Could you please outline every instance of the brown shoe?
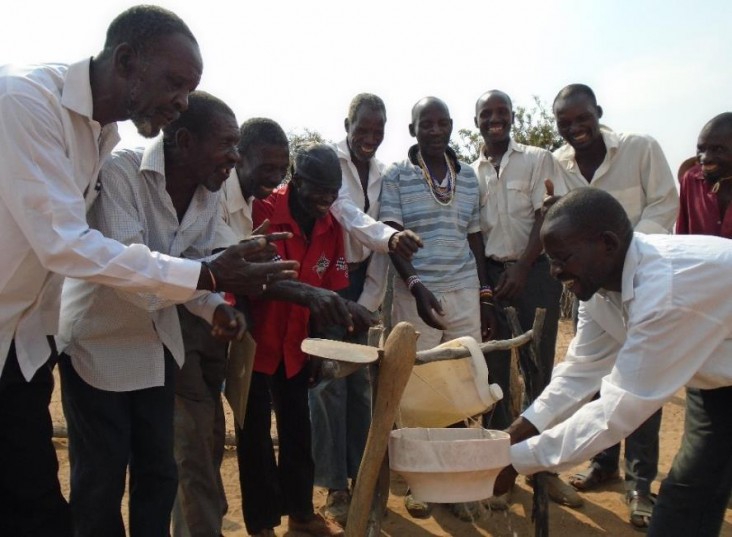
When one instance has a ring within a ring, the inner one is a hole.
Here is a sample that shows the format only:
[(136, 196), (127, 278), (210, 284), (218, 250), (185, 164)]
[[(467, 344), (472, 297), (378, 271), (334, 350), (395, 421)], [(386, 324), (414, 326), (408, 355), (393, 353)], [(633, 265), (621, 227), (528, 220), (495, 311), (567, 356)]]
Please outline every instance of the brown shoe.
[(345, 535), (344, 530), (336, 522), (323, 518), (320, 514), (315, 514), (307, 520), (298, 520), (290, 516), (288, 519), (288, 529), (294, 531), (301, 532), (316, 537), (341, 537)]

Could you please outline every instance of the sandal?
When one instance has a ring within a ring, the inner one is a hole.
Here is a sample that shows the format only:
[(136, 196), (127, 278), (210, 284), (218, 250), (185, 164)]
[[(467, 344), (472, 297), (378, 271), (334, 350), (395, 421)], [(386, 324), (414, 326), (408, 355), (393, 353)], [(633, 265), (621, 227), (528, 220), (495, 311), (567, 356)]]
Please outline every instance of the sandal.
[(637, 491), (630, 491), (626, 493), (626, 502), (629, 507), (629, 522), (635, 527), (641, 529), (645, 529), (649, 527), (653, 509), (656, 499), (655, 495), (651, 494), (644, 494)]
[(597, 489), (602, 486), (620, 481), (620, 475), (619, 470), (608, 472), (593, 466), (591, 466), (587, 471), (576, 473), (569, 478), (569, 484), (577, 490), (585, 492)]

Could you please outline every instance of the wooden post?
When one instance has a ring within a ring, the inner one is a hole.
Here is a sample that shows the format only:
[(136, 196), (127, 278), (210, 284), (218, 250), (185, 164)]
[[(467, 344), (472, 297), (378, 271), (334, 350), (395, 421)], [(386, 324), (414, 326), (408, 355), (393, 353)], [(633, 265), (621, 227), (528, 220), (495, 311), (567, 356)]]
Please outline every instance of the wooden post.
[(416, 355), (416, 332), (410, 323), (401, 322), (394, 327), (385, 344), (384, 356), (379, 366), (378, 389), (371, 426), (366, 444), (350, 506), (346, 531), (346, 537), (364, 537), (366, 530), (377, 480), (387, 448), (389, 436), (392, 429), (401, 397), (412, 370)]

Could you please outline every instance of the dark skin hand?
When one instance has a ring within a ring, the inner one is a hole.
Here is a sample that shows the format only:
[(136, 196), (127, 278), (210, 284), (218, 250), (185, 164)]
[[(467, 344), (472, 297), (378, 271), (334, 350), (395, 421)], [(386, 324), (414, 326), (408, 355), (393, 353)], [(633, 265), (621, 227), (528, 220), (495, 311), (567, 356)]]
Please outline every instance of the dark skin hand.
[[(445, 328), (438, 316), (443, 316), (444, 312), (441, 306), (432, 292), (427, 289), (421, 282), (414, 285), (411, 290), (411, 294), (414, 296), (418, 313), (421, 319), (429, 326), (439, 330), (444, 330)], [(390, 253), (389, 256), (399, 276), (405, 281), (410, 276), (417, 274), (409, 260), (394, 253)], [(388, 225), (403, 232), (402, 226), (394, 222), (384, 222)]]
[(413, 286), (411, 292), (415, 299), (418, 315), (430, 327), (440, 330), (446, 329), (441, 320), (437, 315), (444, 316), (444, 312), (439, 302), (431, 291), (420, 282)]
[[(272, 247), (271, 242), (291, 238), (292, 234), (288, 232), (284, 232), (252, 237), (229, 247), (208, 264), (215, 281), (215, 289), (218, 293), (224, 291), (239, 295), (257, 294), (262, 291), (262, 285), (297, 278), (299, 265), (296, 261), (283, 261), (251, 262), (250, 257), (258, 257), (263, 250), (269, 252)], [(208, 270), (203, 265), (198, 284), (199, 289), (214, 290), (214, 284)]]
[[(534, 425), (523, 417), (519, 416), (505, 431), (511, 436), (511, 445), (521, 442), (540, 433)], [(494, 496), (498, 496), (511, 490), (514, 485), (518, 473), (512, 465), (509, 465), (500, 472), (496, 480), (494, 487)]]
[(394, 233), (390, 238), (388, 244), (389, 248), (389, 252), (398, 255), (407, 260), (411, 260), (418, 249), (423, 247), (423, 243), (421, 239), (417, 234), (410, 230), (404, 230)]
[(560, 197), (554, 194), (554, 187), (553, 183), (551, 179), (547, 179), (544, 181), (546, 192), (542, 205), (541, 213), (542, 221), (543, 221), (544, 216), (549, 209)]
[[(247, 256), (245, 260), (252, 262), (266, 262), (271, 261), (273, 257), (277, 254), (277, 250), (275, 246), (269, 242), (268, 242), (265, 248), (252, 254)], [(266, 219), (255, 229), (254, 229), (250, 238), (266, 235), (268, 234), (270, 226), (270, 221)]]
[[(482, 341), (487, 341), (496, 338), (498, 333), (498, 325), (495, 313), (495, 304), (488, 304), (481, 300), (480, 305), (481, 335)], [(486, 274), (483, 239), (481, 233), (477, 232), (468, 235), (467, 239), (475, 260), (479, 281), (481, 286), (489, 284)]]
[(247, 326), (245, 318), (243, 314), (228, 304), (221, 304), (215, 310), (213, 315), (211, 335), (218, 340), (227, 342), (234, 340), (240, 341), (246, 332)]
[(336, 325), (343, 326), (350, 332), (364, 330), (376, 324), (377, 320), (374, 315), (365, 308), (353, 302), (344, 299), (334, 291), (316, 287), (297, 281), (283, 281), (268, 287), (266, 291), (262, 294), (262, 298), (273, 300), (283, 300), (293, 302), (309, 309), (311, 314), (311, 318), (317, 330), (321, 330), (328, 326)]

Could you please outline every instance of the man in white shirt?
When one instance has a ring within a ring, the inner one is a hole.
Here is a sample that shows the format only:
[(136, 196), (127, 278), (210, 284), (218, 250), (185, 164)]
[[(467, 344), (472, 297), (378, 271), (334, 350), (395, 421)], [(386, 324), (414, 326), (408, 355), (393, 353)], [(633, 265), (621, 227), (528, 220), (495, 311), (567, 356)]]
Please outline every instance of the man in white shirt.
[[(331, 207), (331, 211), (343, 228), (345, 249), (349, 272), (349, 287), (339, 293), (344, 298), (357, 302), (373, 312), (379, 308), (384, 296), (388, 263), (387, 252), (394, 251), (409, 258), (422, 245), (418, 236), (409, 230), (400, 231), (378, 221), (384, 165), (374, 157), (383, 140), (386, 117), (385, 106), (382, 99), (373, 94), (361, 93), (352, 98), (344, 124), (347, 135), (345, 139), (334, 145), (342, 169), (343, 181), (338, 197)], [(310, 390), (309, 395), (312, 426), (313, 455), (315, 463), (315, 484), (329, 490), (324, 513), (345, 527), (350, 500), (349, 479), (354, 480), (360, 464), (371, 420), (371, 384), (369, 368), (362, 368), (344, 378), (324, 381)], [(366, 344), (367, 332), (361, 332), (348, 337), (341, 327), (333, 327), (337, 332), (324, 335), (332, 339), (339, 339)]]
[[(635, 230), (644, 233), (670, 233), (678, 213), (678, 194), (673, 174), (659, 145), (653, 138), (645, 135), (616, 133), (599, 123), (603, 113), (590, 87), (580, 84), (572, 84), (562, 89), (555, 99), (553, 106), (558, 132), (568, 143), (554, 152), (567, 190), (588, 186), (601, 189), (611, 194), (622, 204)], [(658, 435), (661, 419), (661, 409), (627, 438), (624, 446), (626, 498), (630, 508), (630, 521), (635, 527), (647, 527), (653, 505), (650, 486), (657, 473), (658, 453)], [(569, 482), (578, 490), (590, 490), (606, 483), (619, 480), (620, 444), (595, 455), (588, 471), (573, 475)]]
[[(185, 349), (185, 362), (175, 378), (175, 456), (178, 467), (178, 489), (172, 515), (172, 531), (174, 537), (208, 537), (222, 534), (223, 518), (228, 508), (220, 472), (225, 442), (225, 424), (221, 387), (226, 376), (228, 345), (213, 337), (205, 320), (179, 307), (179, 313)], [(264, 118), (251, 118), (240, 126), (238, 149), (240, 158), (220, 190), (220, 215), (224, 225), (217, 226), (216, 248), (225, 248), (251, 236), (253, 232), (252, 217), (252, 203), (254, 199), (264, 199), (284, 180), (290, 163), (288, 140), (283, 130), (275, 121)], [(237, 307), (243, 309), (244, 302), (239, 299)], [(234, 346), (246, 344), (232, 341), (232, 354)], [(240, 380), (241, 375), (234, 375), (231, 381)], [(247, 386), (240, 386), (240, 390), (247, 390)]]
[[(130, 293), (82, 280), (68, 279), (64, 285), (59, 340), (62, 399), (68, 424), (71, 471), (71, 510), (75, 536), (124, 535), (120, 506), (125, 487), (127, 465), (130, 469), (130, 534), (167, 535), (177, 484), (173, 445), (174, 372), (184, 361), (183, 339), (175, 305), (148, 294)], [(211, 255), (216, 227), (220, 225), (218, 191), (239, 158), (237, 147), (239, 132), (234, 114), (222, 101), (202, 91), (189, 95), (189, 108), (146, 149), (115, 152), (100, 172), (102, 191), (87, 216), (91, 226), (125, 244), (143, 244), (170, 255), (198, 259)], [(184, 306), (213, 326), (213, 334), (230, 338), (241, 337), (246, 326), (243, 315), (227, 304), (220, 294), (203, 292)]]
[[(0, 503), (0, 534), (19, 535), (26, 532), (59, 536), (69, 535), (68, 508), (59, 488), (48, 403), (52, 389), (52, 376), (47, 362), (52, 350), (46, 336), (56, 333), (63, 276), (71, 276), (138, 291), (149, 291), (179, 302), (191, 298), (196, 288), (245, 291), (266, 282), (267, 274), (282, 269), (283, 265), (251, 264), (242, 259), (244, 254), (264, 245), (264, 240), (233, 249), (206, 268), (199, 263), (152, 253), (141, 244), (127, 247), (88, 228), (85, 212), (98, 192), (95, 185), (99, 168), (118, 140), (116, 121), (132, 119), (142, 134), (151, 137), (187, 107), (187, 94), (197, 86), (203, 68), (198, 46), (188, 27), (175, 14), (155, 6), (136, 6), (121, 14), (109, 27), (104, 48), (96, 57), (70, 65), (49, 64), (23, 68), (6, 66), (0, 69), (0, 227), (3, 231), (0, 280), (0, 407), (11, 410), (0, 415), (0, 497), (11, 499)], [(294, 271), (281, 274), (293, 278)]]
[[(505, 490), (518, 473), (528, 474), (547, 469), (569, 467), (626, 436), (687, 385), (685, 433), (670, 472), (662, 484), (647, 535), (654, 537), (718, 536), (732, 485), (732, 420), (728, 419), (732, 398), (732, 305), (727, 295), (732, 283), (732, 250), (730, 240), (717, 237), (648, 235), (635, 232), (622, 206), (610, 195), (598, 189), (581, 188), (566, 194), (548, 211), (540, 234), (554, 275), (581, 300), (578, 329), (564, 361), (555, 368), (551, 382), (529, 409), (510, 426), (512, 464), (499, 475), (495, 493)], [(599, 399), (591, 400), (599, 389)]]
[[(539, 235), (542, 204), (545, 194), (544, 180), (555, 177), (555, 163), (551, 153), (547, 150), (518, 143), (510, 137), (514, 116), (511, 99), (504, 91), (492, 90), (483, 94), (476, 102), (474, 122), (483, 139), (479, 158), (472, 164), (479, 181), (481, 204), (481, 227), (485, 247), (486, 271), (489, 280), (494, 286), (493, 293), (500, 333), (498, 337), (505, 339), (512, 337), (512, 331), (502, 308), (513, 305), (523, 330), (531, 329), (537, 307), (546, 310), (537, 363), (533, 363), (527, 353), (520, 353), (520, 364), (525, 384), (528, 405), (548, 384), (553, 368), (560, 310), (561, 284), (550, 276), (548, 262), (542, 251)], [(509, 426), (512, 420), (510, 409), (510, 351), (503, 351), (486, 354), (491, 381), (501, 385), (504, 396), (492, 411), (483, 416), (486, 428), (503, 429)], [(548, 488), (551, 497), (557, 502), (574, 507), (581, 506), (583, 502), (576, 492), (557, 478), (553, 478)], [(492, 509), (506, 509), (509, 501), (508, 495), (504, 498), (493, 498), (490, 504)], [(555, 180), (555, 192), (561, 191), (561, 182)]]

